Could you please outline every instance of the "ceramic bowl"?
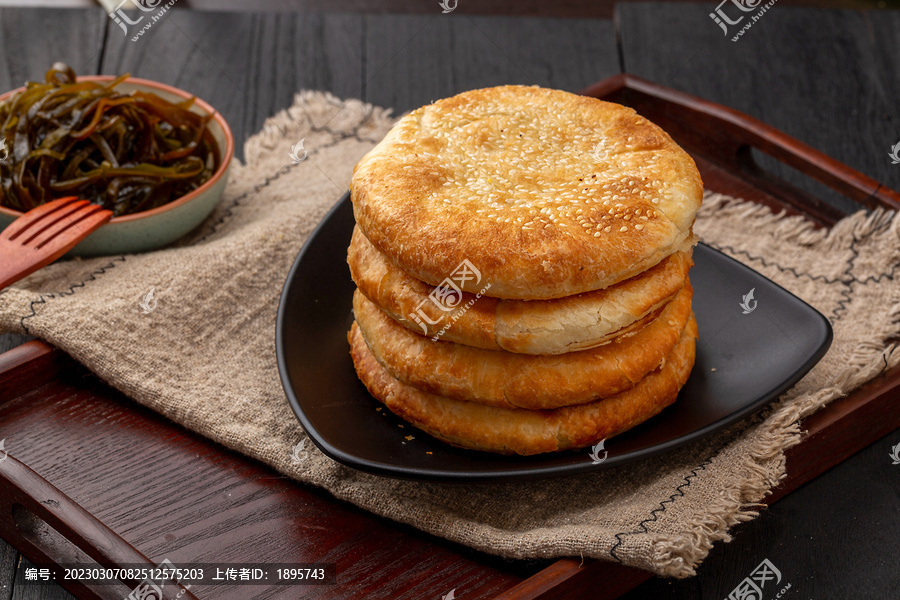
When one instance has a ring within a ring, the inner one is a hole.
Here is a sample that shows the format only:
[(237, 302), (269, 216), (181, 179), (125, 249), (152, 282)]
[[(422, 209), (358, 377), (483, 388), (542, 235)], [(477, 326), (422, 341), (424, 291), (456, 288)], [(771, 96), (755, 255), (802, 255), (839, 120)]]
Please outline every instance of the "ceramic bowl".
[[(234, 137), (225, 119), (206, 102), (197, 98), (190, 109), (197, 114), (215, 114), (208, 127), (218, 147), (220, 163), (211, 178), (197, 189), (161, 207), (137, 213), (113, 218), (76, 246), (68, 255), (89, 256), (145, 252), (163, 246), (178, 239), (199, 225), (212, 211), (223, 195), (234, 151)], [(117, 92), (128, 93), (135, 90), (151, 92), (168, 101), (177, 102), (193, 97), (191, 93), (157, 82), (130, 77), (116, 87)], [(23, 213), (0, 206), (0, 231)], [(80, 76), (78, 81), (111, 81), (113, 76)], [(1, 102), (23, 88), (0, 95)]]

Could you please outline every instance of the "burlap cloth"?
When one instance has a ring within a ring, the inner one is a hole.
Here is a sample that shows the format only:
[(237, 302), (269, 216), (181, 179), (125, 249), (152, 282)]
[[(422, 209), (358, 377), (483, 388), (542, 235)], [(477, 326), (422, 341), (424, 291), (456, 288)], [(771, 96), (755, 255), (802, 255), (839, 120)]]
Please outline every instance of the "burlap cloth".
[[(695, 227), (700, 236), (785, 287), (829, 317), (836, 335), (829, 353), (799, 384), (759, 415), (717, 435), (655, 458), (590, 474), (537, 482), (465, 485), (392, 480), (355, 471), (326, 458), (306, 437), (287, 403), (277, 373), (274, 340), (276, 307), (287, 271), (310, 231), (348, 186), (352, 165), (390, 129), (391, 112), (352, 100), (346, 103), (324, 93), (299, 93), (292, 108), (272, 118), (245, 146), (246, 165), (235, 164), (223, 202), (203, 226), (173, 247), (152, 253), (60, 262), (42, 270), (0, 294), (0, 330), (29, 333), (60, 347), (127, 396), (196, 432), (372, 512), (484, 551), (515, 558), (586, 556), (617, 561), (669, 576), (688, 577), (717, 540), (729, 540), (729, 528), (756, 515), (759, 500), (785, 475), (784, 450), (802, 439), (799, 420), (900, 362), (900, 350), (888, 341), (900, 331), (900, 288), (894, 278), (900, 258), (900, 219), (886, 213), (852, 215), (829, 231), (815, 230), (801, 218), (783, 218), (763, 208), (717, 195), (707, 196)], [(309, 156), (294, 166), (288, 151), (302, 138)], [(158, 305), (146, 314), (139, 303), (152, 287)], [(292, 461), (292, 448), (300, 442), (301, 462)]]

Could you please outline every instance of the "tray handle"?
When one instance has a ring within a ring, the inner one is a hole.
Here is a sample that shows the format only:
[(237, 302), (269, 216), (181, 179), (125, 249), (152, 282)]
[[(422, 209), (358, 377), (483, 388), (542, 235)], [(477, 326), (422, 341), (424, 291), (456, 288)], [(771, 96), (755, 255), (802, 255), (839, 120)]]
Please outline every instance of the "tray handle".
[(581, 94), (628, 105), (666, 129), (674, 138), (687, 141), (687, 146), (728, 170), (736, 170), (755, 185), (798, 212), (808, 215), (828, 226), (846, 215), (837, 208), (766, 173), (754, 160), (750, 149), (754, 148), (778, 160), (868, 209), (881, 208), (900, 210), (900, 194), (869, 177), (763, 122), (730, 108), (626, 74), (619, 74), (586, 88)]
[[(0, 497), (0, 536), (17, 548), (36, 565), (56, 571), (58, 581), (61, 563), (95, 562), (97, 567), (114, 567), (125, 564), (144, 565), (148, 568), (156, 568), (155, 564), (58, 489), (13, 456), (3, 453), (0, 462), (0, 487), (12, 491)], [(68, 590), (80, 598), (94, 600), (122, 599), (123, 595), (116, 593), (123, 588), (115, 585), (89, 585), (73, 580), (59, 582)], [(191, 592), (181, 586), (166, 585), (163, 592), (164, 600), (198, 600)], [(132, 588), (140, 582), (120, 580), (123, 587)]]

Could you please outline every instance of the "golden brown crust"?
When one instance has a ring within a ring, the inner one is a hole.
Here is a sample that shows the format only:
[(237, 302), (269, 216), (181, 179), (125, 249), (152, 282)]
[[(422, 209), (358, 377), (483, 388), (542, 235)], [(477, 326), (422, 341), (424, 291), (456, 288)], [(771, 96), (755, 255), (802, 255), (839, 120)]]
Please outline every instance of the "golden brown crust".
[(482, 297), (466, 292), (453, 297), (454, 304), (443, 303), (428, 297), (436, 288), (406, 274), (368, 241), (360, 229), (356, 226), (348, 252), (348, 262), (353, 280), (364, 295), (404, 327), (428, 337), (439, 335), (441, 340), (487, 349), (529, 354), (558, 354), (591, 348), (603, 344), (616, 336), (638, 329), (654, 318), (681, 289), (692, 265), (691, 246), (668, 257), (652, 268), (632, 278), (605, 289), (553, 300), (507, 300), (490, 297), (490, 289)]
[(647, 420), (675, 401), (679, 390), (688, 379), (695, 357), (696, 323), (692, 316), (677, 344), (660, 368), (644, 377), (636, 386), (615, 396), (582, 405), (549, 410), (504, 409), (447, 398), (427, 393), (394, 379), (375, 359), (354, 322), (349, 334), (352, 358), (359, 377), (374, 397), (384, 403), (391, 411), (435, 437), (456, 446), (499, 453), (529, 455), (589, 446), (619, 434)]
[(350, 188), (356, 220), (370, 241), (409, 275), (437, 286), (467, 259), (484, 277), (463, 282), (460, 288), (475, 294), (488, 282), (492, 296), (517, 299), (552, 299), (604, 288), (648, 269), (676, 251), (692, 237), (691, 226), (702, 197), (702, 182), (692, 159), (660, 128), (626, 107), (560, 91), (524, 86), (506, 86), (470, 91), (421, 108), (401, 118), (388, 135), (355, 166)]
[(404, 383), (434, 394), (504, 408), (547, 409), (585, 403), (616, 394), (633, 386), (649, 372), (655, 369), (676, 344), (691, 315), (691, 289), (689, 281), (656, 320), (634, 333), (621, 336), (606, 344), (592, 349), (552, 356), (536, 356), (480, 349), (450, 342), (434, 341), (403, 328), (357, 291), (354, 295), (354, 312), (359, 328), (374, 356), (392, 376)]

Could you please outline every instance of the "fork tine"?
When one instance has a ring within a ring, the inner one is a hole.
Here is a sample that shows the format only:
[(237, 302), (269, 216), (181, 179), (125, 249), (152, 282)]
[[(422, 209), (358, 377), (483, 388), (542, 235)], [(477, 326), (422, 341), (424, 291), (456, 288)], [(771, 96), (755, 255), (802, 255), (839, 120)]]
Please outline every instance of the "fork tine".
[(65, 245), (71, 239), (77, 241), (83, 238), (83, 231), (90, 231), (111, 218), (112, 213), (98, 205), (86, 204), (58, 219), (29, 238), (24, 244), (40, 250), (49, 244), (56, 245)]
[(33, 209), (14, 221), (0, 233), (0, 237), (13, 241), (19, 236), (32, 227), (44, 221), (55, 213), (66, 208), (80, 199), (76, 196), (70, 196), (49, 202)]
[[(43, 222), (47, 217), (38, 216), (43, 223), (38, 231), (29, 231), (32, 235), (26, 240), (33, 243), (27, 246), (21, 241), (13, 241), (3, 236), (7, 231), (0, 232), (0, 247), (4, 255), (0, 265), (0, 290), (25, 276), (52, 262), (73, 248), (93, 231), (112, 218), (113, 213), (97, 205), (84, 202), (68, 203), (62, 210), (63, 214), (57, 214), (61, 209), (51, 209), (50, 223)], [(19, 218), (29, 220), (35, 216), (30, 212)], [(23, 228), (15, 235), (19, 235), (28, 228)]]
[[(0, 263), (0, 290), (49, 264), (73, 248), (93, 231), (111, 219), (113, 215), (111, 211), (95, 204), (90, 204), (86, 200), (76, 201), (72, 198), (63, 198), (53, 202), (48, 210), (45, 205), (31, 210), (14, 222), (26, 221), (25, 226), (16, 228), (12, 235), (8, 235), (10, 227), (0, 233), (0, 248), (3, 254), (3, 259)], [(27, 231), (27, 239), (12, 241)]]
[(16, 241), (24, 246), (30, 246), (34, 240), (52, 228), (59, 230), (59, 224), (65, 225), (68, 219), (91, 205), (85, 200), (81, 200), (76, 202), (69, 204), (62, 208), (54, 211), (41, 220), (39, 224), (35, 227), (29, 227), (27, 232), (23, 232), (22, 238)]

